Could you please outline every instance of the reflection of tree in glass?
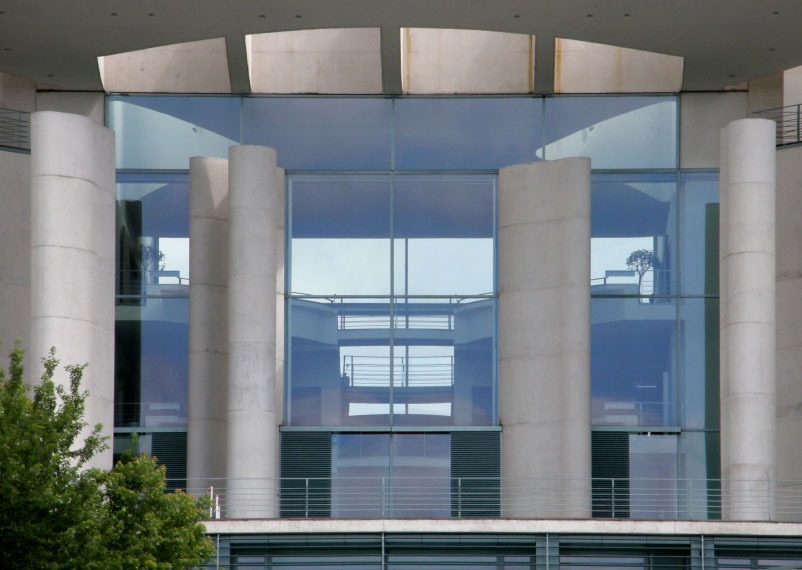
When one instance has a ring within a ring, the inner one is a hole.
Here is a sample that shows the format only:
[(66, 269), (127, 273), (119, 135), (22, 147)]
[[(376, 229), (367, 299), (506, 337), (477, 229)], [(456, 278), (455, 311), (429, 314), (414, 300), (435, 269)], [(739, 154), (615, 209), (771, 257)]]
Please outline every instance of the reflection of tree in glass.
[(166, 265), (164, 252), (152, 245), (142, 245), (139, 255), (141, 266), (144, 271), (151, 271), (155, 270), (162, 271), (165, 269)]
[(640, 292), (644, 275), (648, 271), (653, 268), (655, 259), (654, 252), (646, 249), (641, 249), (634, 251), (627, 257), (626, 264), (627, 268), (638, 273), (639, 280), (638, 287), (638, 291)]

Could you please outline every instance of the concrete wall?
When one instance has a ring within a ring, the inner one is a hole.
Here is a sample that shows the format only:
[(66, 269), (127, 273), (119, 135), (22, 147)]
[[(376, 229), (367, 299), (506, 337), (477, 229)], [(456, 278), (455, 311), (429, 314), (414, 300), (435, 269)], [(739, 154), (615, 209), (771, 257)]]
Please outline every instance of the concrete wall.
[(682, 85), (683, 57), (674, 56), (595, 43), (567, 39), (555, 38), (554, 93), (633, 93), (656, 92), (678, 92)]
[[(88, 364), (81, 387), (89, 391), (85, 419), (89, 425), (103, 424), (103, 435), (111, 435), (113, 427), (114, 373), (114, 302), (115, 226), (114, 133), (85, 117), (57, 112), (43, 112), (32, 115), (31, 190), (31, 326), (30, 361), (37, 363), (35, 375), (41, 372), (40, 360), (55, 345), (62, 364)], [(91, 465), (106, 468), (111, 467), (111, 449), (92, 458)], [(61, 369), (53, 379), (58, 383), (69, 386), (69, 376)]]
[(229, 244), (228, 205), (228, 161), (220, 158), (194, 157), (190, 159), (190, 231), (189, 346), (188, 428), (187, 476), (193, 480), (189, 485), (196, 487), (220, 486), (221, 482), (202, 479), (225, 477), (227, 392), (228, 354), (228, 266)]
[(36, 83), (32, 80), (4, 73), (0, 73), (0, 108), (16, 110), (19, 111), (32, 112), (36, 110)]
[[(24, 348), (28, 347), (30, 324), (30, 257), (31, 229), (30, 174), (31, 164), (30, 155), (10, 152), (0, 152), (0, 216), (0, 243), (4, 244), (0, 249), (0, 342), (0, 367), (6, 368), (8, 350), (12, 348), (17, 337), (21, 338)], [(30, 376), (27, 381), (32, 382)]]
[(382, 78), (379, 28), (345, 28), (333, 29), (302, 30), (251, 35), (246, 37), (246, 45), (252, 93), (309, 93), (362, 94), (382, 92)]
[(777, 73), (748, 81), (748, 114), (769, 109), (775, 109), (783, 106), (783, 73)]
[[(776, 331), (777, 403), (776, 421), (778, 493), (783, 493), (783, 480), (802, 480), (802, 447), (799, 442), (802, 428), (802, 326), (802, 230), (802, 146), (777, 150), (776, 243), (776, 279), (777, 327)], [(797, 493), (799, 489), (793, 485), (792, 490)]]
[(105, 125), (105, 94), (101, 92), (75, 92), (41, 91), (36, 93), (36, 111), (56, 111), (86, 116), (101, 125)]
[(105, 91), (112, 92), (175, 93), (231, 93), (225, 38), (216, 38), (165, 46), (106, 56), (99, 58), (100, 75)]
[(720, 218), (720, 356), (722, 515), (726, 520), (770, 520), (772, 516), (772, 485), (776, 470), (775, 431), (776, 400), (775, 394), (775, 123), (764, 119), (744, 119), (731, 123), (721, 131)]
[(720, 145), (720, 129), (730, 122), (747, 117), (748, 96), (746, 92), (731, 92), (705, 93), (681, 93), (680, 98), (680, 167), (685, 168), (715, 168), (719, 167)]
[(802, 104), (802, 66), (783, 71), (783, 106), (795, 105)]
[(402, 88), (404, 93), (438, 94), (461, 93), (527, 93), (533, 91), (534, 40), (531, 35), (472, 30), (409, 28), (401, 28)]
[[(585, 517), (590, 515), (590, 219), (590, 159), (571, 158), (556, 161), (510, 166), (499, 171), (498, 249), (499, 311), (498, 332), (499, 414), (502, 426), (504, 488), (511, 498), (502, 515), (509, 518)], [(535, 501), (515, 501), (516, 496), (533, 496)]]

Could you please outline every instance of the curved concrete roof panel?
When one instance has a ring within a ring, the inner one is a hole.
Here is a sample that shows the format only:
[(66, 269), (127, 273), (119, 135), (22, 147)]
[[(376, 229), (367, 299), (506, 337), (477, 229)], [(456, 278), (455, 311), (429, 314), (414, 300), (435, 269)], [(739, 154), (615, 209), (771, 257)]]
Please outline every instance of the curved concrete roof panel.
[[(0, 4), (0, 71), (75, 90), (102, 90), (96, 57), (178, 43), (224, 37), (228, 46), (244, 46), (243, 35), (299, 29), (381, 27), (382, 81), (384, 92), (401, 92), (399, 28), (461, 28), (536, 35), (537, 73), (535, 92), (551, 92), (555, 36), (684, 57), (683, 90), (710, 90), (802, 65), (802, 34), (797, 33), (802, 16), (802, 3), (797, 0), (581, 0), (490, 0), (467, 2), (455, 0), (290, 0), (221, 2), (217, 0), (60, 0), (6, 0)], [(233, 78), (242, 68), (245, 55), (229, 51), (228, 59)]]

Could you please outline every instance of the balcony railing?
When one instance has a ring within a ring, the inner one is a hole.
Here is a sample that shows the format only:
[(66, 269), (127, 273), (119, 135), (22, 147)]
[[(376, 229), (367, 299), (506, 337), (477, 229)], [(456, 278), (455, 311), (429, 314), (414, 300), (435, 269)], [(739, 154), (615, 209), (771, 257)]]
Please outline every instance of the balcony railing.
[(802, 116), (802, 105), (798, 104), (784, 107), (759, 111), (753, 114), (758, 118), (762, 118), (774, 120), (776, 124), (776, 146), (781, 146), (802, 143), (802, 123), (799, 121)]
[(30, 113), (20, 111), (5, 109), (0, 109), (0, 147), (11, 149), (26, 151), (30, 151)]
[(724, 487), (719, 479), (649, 479), (609, 478), (545, 480), (535, 479), (388, 477), (384, 478), (283, 478), (279, 480), (255, 479), (186, 479), (187, 491), (195, 496), (212, 495), (211, 519), (333, 518), (342, 519), (418, 518), (605, 519), (676, 520), (734, 520), (802, 522), (802, 481), (730, 481)]

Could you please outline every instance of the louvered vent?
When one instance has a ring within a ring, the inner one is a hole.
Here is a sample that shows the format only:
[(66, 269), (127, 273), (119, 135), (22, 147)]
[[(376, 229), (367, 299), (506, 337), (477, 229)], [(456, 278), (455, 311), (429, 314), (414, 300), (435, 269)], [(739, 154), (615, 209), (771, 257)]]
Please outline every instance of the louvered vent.
[(452, 517), (478, 517), (483, 518), (500, 516), (500, 433), (487, 431), (459, 431), (451, 433), (451, 475), (452, 479), (451, 492), (451, 505)]
[(331, 517), (331, 434), (327, 432), (282, 432), (281, 437), (281, 489), (280, 514), (281, 518), (304, 517)]
[(630, 513), (629, 504), (629, 434), (620, 432), (592, 432), (592, 514), (594, 518), (628, 518)]
[(157, 432), (152, 434), (151, 454), (158, 459), (159, 464), (166, 467), (167, 486), (168, 490), (182, 489), (186, 488), (186, 480), (187, 464), (186, 460), (187, 452), (187, 432)]

